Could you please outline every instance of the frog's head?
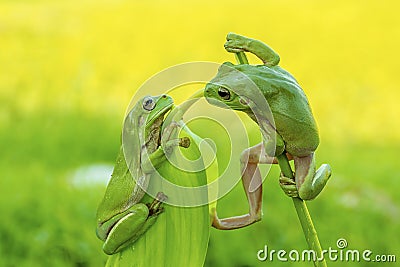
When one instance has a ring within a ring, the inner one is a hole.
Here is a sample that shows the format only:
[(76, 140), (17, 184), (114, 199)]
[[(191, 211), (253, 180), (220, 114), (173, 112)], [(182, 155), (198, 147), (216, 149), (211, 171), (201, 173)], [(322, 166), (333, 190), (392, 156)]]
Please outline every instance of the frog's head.
[(169, 96), (164, 94), (157, 96), (147, 96), (137, 103), (141, 105), (142, 116), (143, 114), (142, 119), (145, 119), (145, 123), (146, 123), (145, 127), (146, 129), (155, 124), (160, 127), (165, 115), (168, 111), (170, 111), (173, 105), (173, 99)]
[(125, 126), (128, 126), (127, 130), (130, 129), (129, 131), (137, 131), (139, 128), (148, 130), (151, 127), (160, 127), (163, 121), (164, 116), (167, 112), (171, 110), (173, 106), (173, 100), (170, 96), (166, 95), (160, 95), (158, 96), (146, 96), (139, 100), (135, 105), (130, 111), (127, 116), (125, 120)]
[(243, 72), (243, 65), (235, 65), (229, 62), (225, 62), (220, 66), (217, 74), (206, 86), (204, 90), (204, 95), (210, 104), (225, 108), (230, 108), (236, 110), (245, 111), (249, 111), (248, 101), (246, 101), (249, 87), (254, 86), (254, 84)]

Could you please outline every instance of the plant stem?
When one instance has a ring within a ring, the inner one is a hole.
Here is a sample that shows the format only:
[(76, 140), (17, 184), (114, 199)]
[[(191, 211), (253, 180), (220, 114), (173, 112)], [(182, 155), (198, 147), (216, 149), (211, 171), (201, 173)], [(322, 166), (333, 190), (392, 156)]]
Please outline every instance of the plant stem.
[[(297, 197), (292, 198), (293, 202), (295, 208), (307, 242), (309, 249), (314, 251), (316, 255), (316, 258), (320, 258), (322, 254), (322, 249), (317, 234), (307, 207), (305, 201)], [(293, 172), (290, 165), (287, 157), (285, 153), (277, 156), (278, 163), (284, 176), (289, 178), (294, 179)], [(239, 52), (234, 54), (239, 64), (248, 64), (247, 58), (244, 52)], [(318, 261), (317, 259), (313, 262), (315, 267), (327, 267), (325, 259)]]
[[(307, 207), (305, 201), (297, 197), (292, 198), (294, 205), (306, 239), (309, 249), (315, 251), (317, 258), (321, 257), (322, 253), (322, 249), (317, 234)], [(277, 157), (278, 162), (282, 172), (284, 176), (289, 178), (294, 179), (293, 173), (285, 152)], [(325, 260), (320, 261), (314, 261), (314, 267), (326, 267), (327, 265)]]
[(239, 62), (241, 64), (249, 64), (248, 60), (244, 52), (237, 52), (239, 53), (235, 53), (235, 57), (238, 63)]

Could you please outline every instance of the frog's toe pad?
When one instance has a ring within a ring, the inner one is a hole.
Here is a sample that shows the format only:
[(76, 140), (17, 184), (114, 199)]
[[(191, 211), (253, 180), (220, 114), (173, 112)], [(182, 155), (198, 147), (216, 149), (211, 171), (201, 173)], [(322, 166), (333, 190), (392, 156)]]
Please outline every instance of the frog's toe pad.
[(163, 212), (165, 208), (161, 207), (162, 203), (166, 201), (169, 198), (162, 192), (158, 192), (155, 199), (151, 202), (153, 203), (148, 203), (147, 205), (149, 209), (150, 216), (156, 216)]
[(187, 137), (183, 137), (179, 139), (179, 146), (186, 148), (188, 148), (190, 145), (190, 139)]
[(290, 185), (296, 185), (295, 181), (294, 180), (294, 179), (283, 176), (282, 172), (281, 175), (279, 179), (279, 181), (281, 184)]
[(299, 197), (298, 192), (295, 181), (293, 179), (286, 177), (281, 174), (279, 181), (281, 189), (282, 189), (287, 196), (292, 197)]
[(159, 207), (156, 209), (152, 210), (152, 211), (149, 215), (149, 217), (156, 217), (162, 213), (164, 212), (164, 208), (163, 207)]

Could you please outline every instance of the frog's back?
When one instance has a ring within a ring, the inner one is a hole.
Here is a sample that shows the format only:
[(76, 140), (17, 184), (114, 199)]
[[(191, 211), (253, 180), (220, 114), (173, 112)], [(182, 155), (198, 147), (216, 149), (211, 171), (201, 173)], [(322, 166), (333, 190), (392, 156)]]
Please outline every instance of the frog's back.
[(258, 78), (257, 84), (261, 82), (263, 86), (260, 86), (260, 89), (265, 91), (264, 94), (274, 116), (276, 130), (282, 137), (286, 145), (286, 150), (293, 155), (298, 156), (305, 156), (315, 151), (319, 143), (319, 137), (316, 123), (306, 96), (294, 77), (285, 70), (277, 66), (271, 67), (263, 66), (257, 66), (262, 74)]
[[(131, 197), (134, 188), (136, 183), (126, 163), (122, 146), (121, 146), (111, 178), (108, 185), (106, 189), (105, 195), (98, 207), (97, 213), (96, 217), (98, 222), (102, 222), (106, 221), (117, 214), (125, 211), (129, 207), (128, 202)], [(133, 163), (132, 169), (137, 169), (139, 168), (137, 163)]]

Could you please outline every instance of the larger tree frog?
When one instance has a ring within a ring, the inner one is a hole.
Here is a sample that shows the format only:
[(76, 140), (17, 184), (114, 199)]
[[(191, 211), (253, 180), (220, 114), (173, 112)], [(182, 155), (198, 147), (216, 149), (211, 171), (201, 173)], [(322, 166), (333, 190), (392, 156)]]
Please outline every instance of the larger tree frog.
[[(272, 49), (262, 42), (232, 33), (229, 33), (224, 48), (229, 52), (237, 53), (242, 51), (252, 53), (263, 61), (264, 65), (256, 65), (224, 63), (220, 68), (217, 74), (205, 87), (204, 94), (208, 101), (214, 105), (227, 106), (235, 110), (245, 111), (259, 126), (263, 135), (263, 142), (244, 151), (241, 157), (242, 179), (250, 207), (248, 215), (219, 219), (215, 211), (213, 226), (220, 229), (233, 229), (243, 227), (260, 220), (262, 215), (262, 194), (261, 177), (257, 164), (262, 163), (278, 163), (274, 157), (283, 153), (287, 153), (289, 159), (294, 159), (295, 169), (295, 181), (281, 175), (280, 184), (285, 193), (293, 197), (299, 197), (304, 200), (314, 199), (321, 191), (331, 175), (330, 165), (324, 164), (316, 171), (314, 153), (319, 143), (319, 136), (314, 118), (306, 96), (294, 77), (278, 65), (280, 58)], [(267, 118), (256, 118), (252, 111), (251, 106), (257, 96), (254, 91), (250, 90), (243, 81), (243, 74), (257, 86), (269, 105), (275, 122), (273, 127)], [(266, 135), (271, 129), (276, 132), (277, 140), (274, 144), (274, 153), (269, 153), (270, 138)], [(253, 183), (259, 184), (258, 188), (250, 188)]]
[(179, 146), (188, 147), (190, 142), (187, 137), (171, 139), (177, 129), (177, 123), (172, 123), (165, 127), (163, 134), (161, 136), (161, 127), (163, 123), (164, 115), (173, 107), (173, 102), (172, 98), (166, 95), (162, 95), (154, 97), (148, 96), (140, 100), (132, 109), (126, 118), (132, 126), (132, 134), (138, 145), (133, 153), (131, 162), (129, 167), (134, 170), (135, 176), (134, 178), (128, 167), (124, 154), (122, 145), (119, 154), (117, 158), (115, 167), (108, 185), (103, 199), (98, 208), (97, 215), (97, 236), (104, 241), (103, 250), (105, 253), (110, 255), (118, 252), (134, 242), (153, 225), (157, 217), (162, 211), (161, 203), (167, 198), (162, 192), (159, 192), (156, 198), (152, 203), (146, 204), (140, 202), (149, 183), (149, 179), (153, 169), (152, 166), (156, 168), (167, 159), (164, 153), (169, 153), (173, 147)]

